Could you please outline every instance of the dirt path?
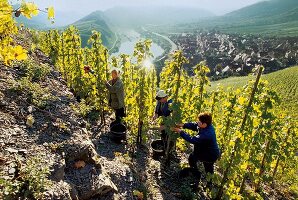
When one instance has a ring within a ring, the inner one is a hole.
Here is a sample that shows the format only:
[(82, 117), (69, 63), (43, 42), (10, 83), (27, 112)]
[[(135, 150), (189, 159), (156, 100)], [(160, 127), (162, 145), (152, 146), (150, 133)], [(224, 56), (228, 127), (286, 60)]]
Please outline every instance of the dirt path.
[[(186, 161), (179, 156), (171, 161), (170, 166), (166, 166), (163, 162), (163, 159), (155, 160), (152, 157), (152, 153), (148, 147), (148, 145), (141, 146), (133, 151), (132, 147), (126, 143), (116, 143), (112, 140), (108, 131), (108, 127), (103, 127), (101, 131), (94, 135), (93, 142), (95, 144), (97, 152), (101, 157), (104, 168), (108, 171), (112, 181), (114, 182), (117, 187), (119, 192), (116, 194), (109, 194), (105, 199), (133, 199), (133, 191), (137, 190), (144, 193), (147, 199), (158, 200), (174, 200), (183, 199), (183, 194), (181, 194), (181, 188), (185, 184), (178, 179), (178, 174), (181, 169), (180, 164), (180, 160)], [(200, 196), (200, 199), (205, 199)], [(96, 198), (92, 199), (96, 200)]]

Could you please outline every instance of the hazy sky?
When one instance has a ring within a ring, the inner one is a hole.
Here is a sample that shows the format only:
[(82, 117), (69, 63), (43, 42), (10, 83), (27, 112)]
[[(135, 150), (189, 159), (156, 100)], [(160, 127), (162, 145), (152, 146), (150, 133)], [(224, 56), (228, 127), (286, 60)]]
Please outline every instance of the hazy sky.
[[(174, 6), (195, 7), (207, 9), (217, 15), (220, 15), (237, 9), (242, 7), (256, 3), (257, 2), (264, 1), (266, 0), (26, 0), (30, 2), (34, 2), (40, 6), (40, 8), (44, 8), (50, 5), (54, 6), (55, 10), (74, 11), (77, 13), (88, 14), (93, 11), (98, 10), (105, 10), (112, 7), (119, 5), (137, 6), (146, 5), (163, 5)], [(15, 2), (16, 0), (10, 0)]]

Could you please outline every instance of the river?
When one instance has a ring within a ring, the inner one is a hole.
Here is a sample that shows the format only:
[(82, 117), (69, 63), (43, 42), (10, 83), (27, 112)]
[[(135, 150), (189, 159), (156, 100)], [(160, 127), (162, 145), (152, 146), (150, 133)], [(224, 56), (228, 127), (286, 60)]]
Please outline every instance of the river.
[[(122, 43), (121, 44), (119, 48), (119, 52), (112, 54), (113, 56), (121, 54), (127, 54), (132, 55), (133, 53), (135, 44), (140, 40), (136, 39), (133, 39), (135, 40), (126, 41)], [(157, 58), (158, 57), (163, 54), (164, 50), (158, 45), (156, 43), (152, 43), (151, 48), (150, 48), (153, 55), (153, 59)], [(139, 39), (141, 39), (140, 37)]]
[[(123, 53), (126, 54), (133, 55), (134, 47), (139, 40), (143, 39), (145, 38), (141, 38), (141, 35), (137, 32), (133, 30), (125, 30), (127, 31), (123, 31), (121, 35), (121, 40), (122, 42), (119, 48), (119, 51), (115, 53), (112, 54), (112, 56), (116, 56)], [(164, 49), (159, 46), (158, 44), (154, 43), (153, 42), (150, 49), (153, 55), (153, 60), (158, 57), (162, 55), (164, 53)]]

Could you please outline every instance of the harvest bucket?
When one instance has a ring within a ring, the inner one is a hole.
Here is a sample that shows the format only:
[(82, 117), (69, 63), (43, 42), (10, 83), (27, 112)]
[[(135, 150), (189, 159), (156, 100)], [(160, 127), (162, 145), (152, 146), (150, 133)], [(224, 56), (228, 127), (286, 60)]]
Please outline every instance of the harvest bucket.
[(110, 129), (111, 137), (112, 139), (117, 142), (121, 142), (121, 140), (126, 140), (126, 130), (127, 130), (126, 126), (122, 123), (113, 123), (110, 125)]
[(151, 146), (153, 153), (153, 157), (154, 159), (158, 159), (161, 156), (163, 156), (165, 151), (164, 150), (164, 142), (161, 140), (154, 140), (153, 142), (152, 140)]

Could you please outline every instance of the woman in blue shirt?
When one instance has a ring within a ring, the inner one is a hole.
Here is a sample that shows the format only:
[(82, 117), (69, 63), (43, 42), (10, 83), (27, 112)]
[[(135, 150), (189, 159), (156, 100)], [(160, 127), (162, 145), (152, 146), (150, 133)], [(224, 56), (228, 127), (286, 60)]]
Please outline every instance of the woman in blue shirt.
[[(169, 104), (172, 103), (172, 99), (168, 100), (168, 96), (165, 92), (164, 90), (159, 90), (156, 95), (157, 104), (155, 108), (155, 113), (153, 117), (153, 120), (161, 116), (168, 117), (171, 113), (173, 111), (169, 110)], [(163, 125), (162, 123), (160, 128), (161, 134), (161, 138), (163, 141), (165, 146), (167, 143), (168, 135), (164, 129)]]

